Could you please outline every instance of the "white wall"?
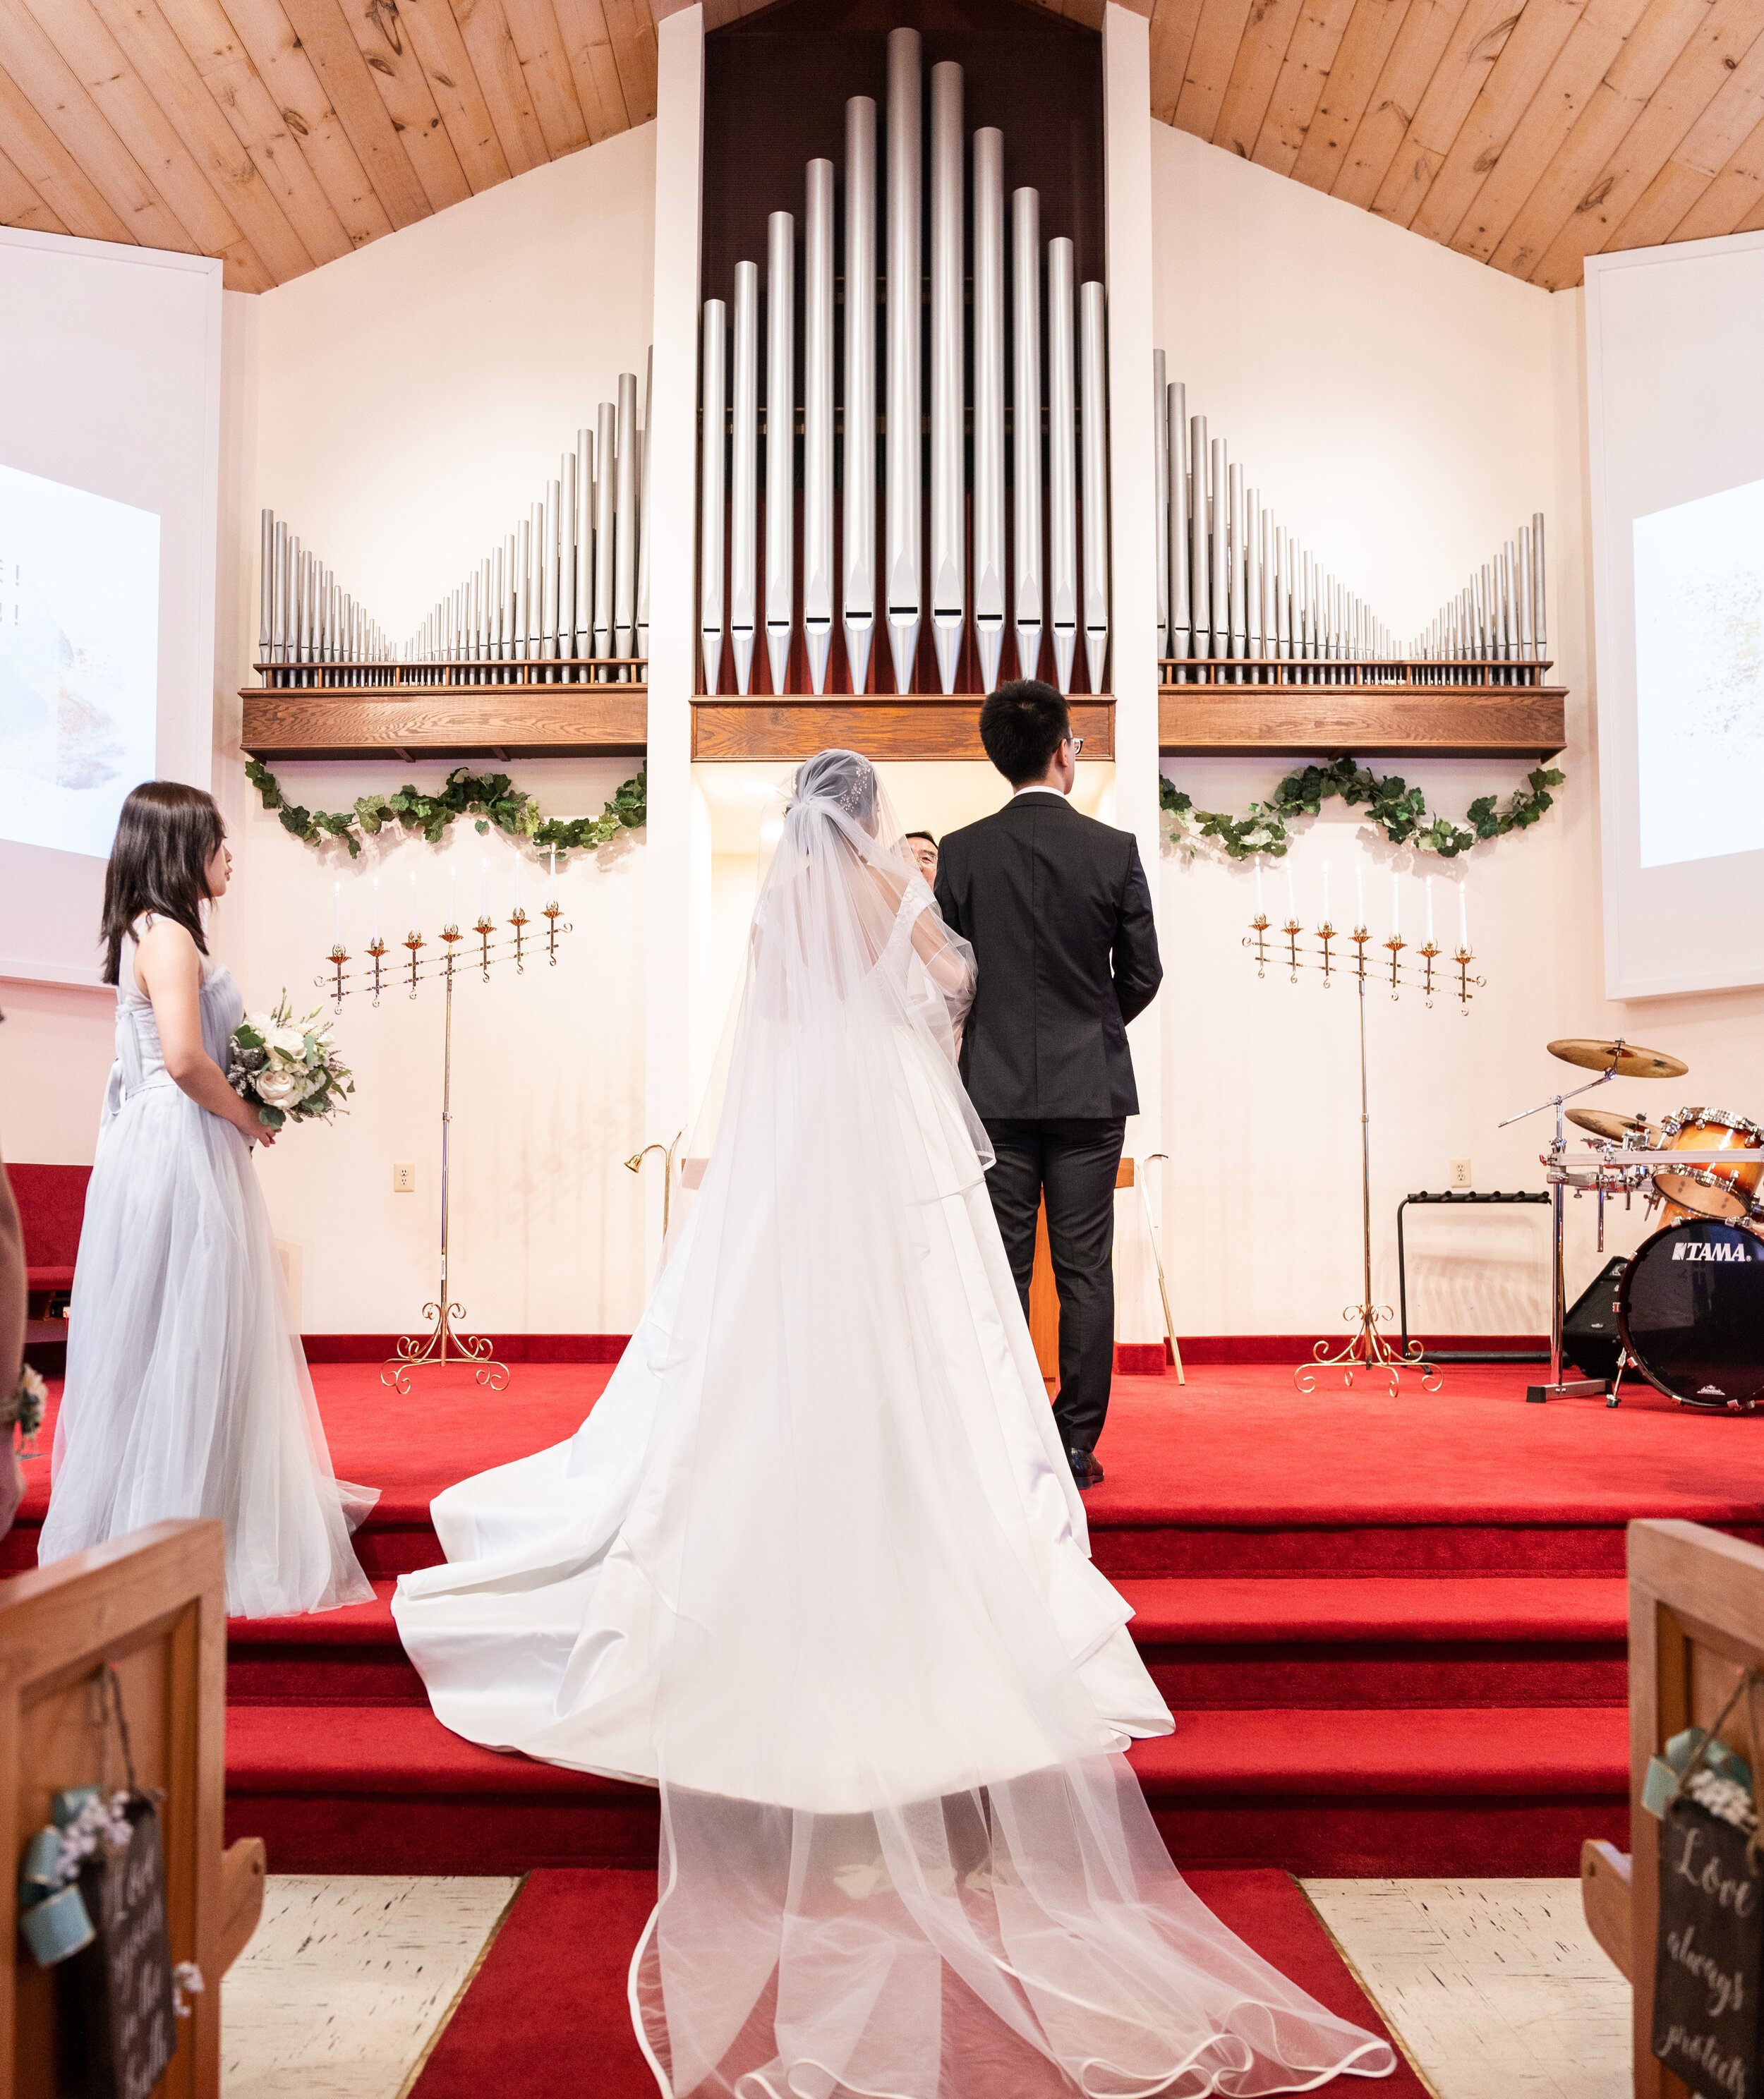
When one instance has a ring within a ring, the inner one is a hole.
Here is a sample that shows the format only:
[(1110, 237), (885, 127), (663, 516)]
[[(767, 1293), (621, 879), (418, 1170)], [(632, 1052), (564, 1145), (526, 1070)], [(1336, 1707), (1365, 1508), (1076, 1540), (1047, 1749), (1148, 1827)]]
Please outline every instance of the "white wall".
[[(501, 909), (512, 902), (512, 848), (460, 823), (442, 847), (384, 837), (352, 863), (342, 847), (307, 847), (262, 810), (239, 767), (237, 689), (249, 682), (257, 639), (257, 511), (272, 506), (396, 635), (407, 631), (524, 511), (623, 369), (642, 372), (649, 332), (654, 134), (651, 125), (534, 171), (260, 297), (227, 299), (213, 781), (234, 834), (235, 887), (217, 920), (215, 943), (253, 1005), (308, 991), (331, 944), (334, 883), (341, 881), (346, 944), (360, 953), (378, 870), (388, 941), (403, 934), (409, 870), (419, 869), (430, 935), (443, 912), (448, 861), (460, 864), (462, 915), (476, 906), (478, 860), (488, 856)], [(644, 842), (627, 836), (602, 856), (579, 856), (559, 881), (573, 932), (558, 967), (460, 982), (454, 1036), (453, 1286), (474, 1325), (490, 1331), (629, 1331), (640, 1309), (647, 1265), (642, 1190), (621, 1162), (653, 1133), (644, 1129)], [(302, 1326), (314, 1332), (410, 1329), (436, 1284), (442, 1005), (432, 988), (412, 1004), (401, 994), (345, 1004), (339, 1037), (359, 1080), (352, 1111), (333, 1127), (296, 1129), (258, 1162), (278, 1235), (302, 1251)], [(90, 1160), (113, 1024), (108, 997), (20, 986), (0, 1032), (0, 1142), (9, 1158), (73, 1162)], [(338, 809), (364, 792), (440, 784), (445, 764), (387, 762), (276, 766), (291, 799)], [(482, 763), (510, 772), (553, 815), (596, 814), (639, 759)], [(417, 1164), (418, 1193), (392, 1195), (392, 1164)], [(541, 870), (528, 858), (526, 904), (533, 910)]]
[[(1177, 378), (1281, 517), (1401, 633), (1411, 631), (1536, 508), (1546, 511), (1555, 678), (1570, 688), (1563, 798), (1540, 825), (1436, 869), (1441, 934), (1456, 927), (1444, 884), (1467, 869), (1471, 937), (1489, 984), (1464, 1019), (1447, 1003), (1369, 997), (1375, 1295), (1395, 1302), (1395, 1205), (1407, 1191), (1445, 1186), (1450, 1158), (1470, 1156), (1477, 1187), (1539, 1188), (1546, 1117), (1500, 1133), (1500, 1119), (1578, 1080), (1543, 1048), (1555, 1036), (1619, 1034), (1683, 1055), (1691, 1067), (1683, 1081), (1609, 1086), (1595, 1103), (1663, 1113), (1700, 1100), (1764, 1111), (1753, 1050), (1764, 996), (1744, 993), (1616, 1003), (1603, 998), (1596, 755), (1593, 735), (1580, 294), (1547, 295), (1169, 128), (1153, 127), (1158, 338)], [(1163, 863), (1167, 1252), (1177, 1327), (1194, 1333), (1333, 1331), (1360, 1292), (1357, 1042), (1352, 993), (1271, 969), (1261, 983), (1239, 944), (1254, 909), (1254, 873), (1205, 854), (1190, 863), (1168, 851)], [(1410, 1210), (1410, 1314), (1423, 1331), (1539, 1331), (1546, 1322), (1544, 1212), (1525, 1209), (1452, 1215)], [(1291, 857), (1304, 922), (1313, 922), (1326, 858), (1339, 926), (1361, 865), (1374, 930), (1384, 934), (1391, 865), (1414, 866), (1339, 801), (1300, 838)], [(1367, 760), (1423, 788), (1431, 807), (1458, 818), (1474, 796), (1520, 785), (1524, 762)], [(1204, 807), (1239, 812), (1290, 768), (1269, 760), (1164, 759), (1164, 770)], [(1593, 1203), (1569, 1204), (1569, 1294), (1595, 1273)], [(1632, 1246), (1641, 1232), (1641, 1210), (1609, 1219), (1612, 1248)], [(1270, 915), (1284, 902), (1284, 873), (1268, 877)]]

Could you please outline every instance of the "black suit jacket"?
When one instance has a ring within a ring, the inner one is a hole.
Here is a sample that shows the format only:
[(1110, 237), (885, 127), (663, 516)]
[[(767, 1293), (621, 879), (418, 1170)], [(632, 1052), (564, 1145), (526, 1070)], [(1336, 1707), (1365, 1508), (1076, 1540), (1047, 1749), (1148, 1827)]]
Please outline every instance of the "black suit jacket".
[(994, 815), (947, 835), (940, 844), (935, 895), (946, 923), (974, 945), (978, 963), (978, 992), (964, 1031), (960, 1071), (982, 1119), (1111, 1118), (1136, 1113), (1139, 1105), (1124, 1026), (1152, 1001), (1162, 978), (1149, 888), (1133, 837), (1076, 812), (1061, 795), (1036, 792), (1016, 797)]

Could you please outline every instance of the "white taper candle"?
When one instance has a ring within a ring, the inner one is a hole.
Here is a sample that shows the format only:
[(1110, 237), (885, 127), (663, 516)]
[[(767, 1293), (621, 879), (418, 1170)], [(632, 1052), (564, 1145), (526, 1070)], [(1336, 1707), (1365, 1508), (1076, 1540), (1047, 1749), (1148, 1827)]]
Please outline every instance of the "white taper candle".
[(1393, 869), (1392, 877), (1391, 931), (1392, 939), (1400, 937), (1400, 906), (1399, 878)]
[(1462, 952), (1469, 953), (1466, 898), (1467, 882), (1461, 879), (1458, 884), (1459, 945)]
[(1434, 941), (1433, 890), (1433, 878), (1430, 874), (1425, 880), (1426, 930), (1427, 945), (1432, 945)]
[(341, 947), (341, 881), (334, 883), (333, 909), (333, 947)]
[(380, 893), (380, 878), (376, 874), (372, 880), (373, 941), (378, 944), (381, 936)]

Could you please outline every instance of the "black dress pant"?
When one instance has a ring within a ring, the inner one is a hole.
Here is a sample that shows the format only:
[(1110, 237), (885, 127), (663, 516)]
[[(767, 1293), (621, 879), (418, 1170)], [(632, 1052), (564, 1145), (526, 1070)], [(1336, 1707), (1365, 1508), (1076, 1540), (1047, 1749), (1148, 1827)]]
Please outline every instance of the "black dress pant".
[(1066, 1449), (1092, 1453), (1104, 1424), (1111, 1386), (1115, 1330), (1112, 1252), (1115, 1182), (1124, 1138), (1124, 1118), (1075, 1118), (1054, 1120), (986, 1120), (996, 1160), (987, 1176), (992, 1203), (1027, 1317), (1040, 1202), (1045, 1200), (1050, 1252), (1059, 1303), (1059, 1390), (1053, 1410)]

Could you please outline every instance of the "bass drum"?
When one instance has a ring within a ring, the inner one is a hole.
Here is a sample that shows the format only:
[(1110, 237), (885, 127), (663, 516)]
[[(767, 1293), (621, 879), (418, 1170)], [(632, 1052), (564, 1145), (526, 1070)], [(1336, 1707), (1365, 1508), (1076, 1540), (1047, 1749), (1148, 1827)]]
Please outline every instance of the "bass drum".
[(1721, 1410), (1751, 1406), (1764, 1390), (1764, 1239), (1745, 1229), (1700, 1217), (1669, 1226), (1643, 1242), (1626, 1268), (1619, 1285), (1616, 1309), (1619, 1331), (1630, 1354), (1656, 1388), (1686, 1404)]

